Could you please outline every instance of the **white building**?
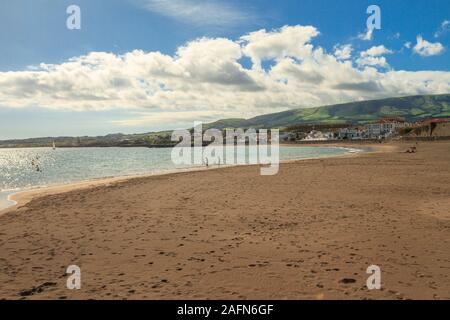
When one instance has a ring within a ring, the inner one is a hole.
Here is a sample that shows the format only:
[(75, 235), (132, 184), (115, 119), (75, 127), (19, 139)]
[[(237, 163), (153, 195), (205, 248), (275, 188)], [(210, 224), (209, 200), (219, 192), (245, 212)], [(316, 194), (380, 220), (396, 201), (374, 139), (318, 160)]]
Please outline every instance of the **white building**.
[(323, 141), (334, 140), (334, 134), (331, 132), (322, 133), (321, 131), (312, 130), (306, 137), (303, 141)]
[(396, 119), (384, 119), (376, 123), (366, 124), (365, 128), (367, 132), (368, 138), (375, 139), (387, 138), (395, 133), (397, 129), (405, 126), (405, 122), (401, 120)]
[(339, 139), (356, 140), (360, 140), (365, 138), (365, 132), (360, 130), (356, 128), (344, 128), (339, 131), (339, 136), (338, 134)]

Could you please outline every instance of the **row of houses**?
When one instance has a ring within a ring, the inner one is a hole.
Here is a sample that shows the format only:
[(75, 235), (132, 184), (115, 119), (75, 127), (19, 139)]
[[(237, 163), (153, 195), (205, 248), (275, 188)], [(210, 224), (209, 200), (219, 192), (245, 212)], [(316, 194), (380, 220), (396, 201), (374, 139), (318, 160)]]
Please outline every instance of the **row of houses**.
[(397, 117), (391, 117), (387, 118), (383, 118), (376, 122), (363, 125), (347, 126), (349, 127), (332, 125), (329, 128), (322, 124), (316, 127), (312, 125), (305, 125), (298, 128), (293, 127), (293, 131), (285, 133), (280, 136), (280, 141), (324, 141), (347, 140), (381, 140), (388, 139), (398, 134), (400, 128), (419, 128), (425, 126), (432, 126), (450, 124), (450, 117), (440, 118), (430, 118), (420, 121), (412, 123), (405, 122), (405, 119)]
[(404, 120), (393, 118), (383, 119), (375, 123), (365, 124), (367, 125), (351, 128), (341, 129), (338, 135), (338, 139), (344, 140), (345, 139), (351, 140), (374, 139), (387, 139), (393, 136), (397, 131), (399, 129), (408, 125)]
[(328, 131), (312, 130), (308, 133), (299, 139), (299, 134), (290, 132), (281, 136), (281, 140), (288, 141), (298, 140), (307, 141), (322, 141), (345, 140), (386, 139), (394, 135), (398, 129), (409, 125), (406, 121), (400, 118), (384, 118), (377, 122), (364, 125), (347, 127)]

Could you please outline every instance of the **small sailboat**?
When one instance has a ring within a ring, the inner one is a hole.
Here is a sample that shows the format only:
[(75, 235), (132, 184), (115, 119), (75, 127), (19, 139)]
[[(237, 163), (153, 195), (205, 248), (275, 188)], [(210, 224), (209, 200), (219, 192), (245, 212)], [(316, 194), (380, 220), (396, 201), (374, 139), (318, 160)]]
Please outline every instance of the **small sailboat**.
[(52, 149), (55, 150), (56, 150), (55, 140), (54, 142), (53, 140)]

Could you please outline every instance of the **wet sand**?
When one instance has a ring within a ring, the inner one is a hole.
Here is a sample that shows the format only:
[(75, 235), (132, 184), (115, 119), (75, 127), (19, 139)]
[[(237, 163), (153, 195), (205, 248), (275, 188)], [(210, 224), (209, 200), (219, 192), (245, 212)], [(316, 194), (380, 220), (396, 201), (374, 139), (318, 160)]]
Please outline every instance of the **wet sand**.
[[(319, 299), (450, 299), (450, 142), (419, 143), (417, 155), (403, 153), (411, 144), (385, 146), (380, 152), (349, 157), (283, 163), (277, 176), (260, 176), (258, 166), (240, 167), (121, 180), (69, 189), (22, 195), (19, 205), (0, 216), (0, 299)], [(369, 291), (366, 287), (366, 268), (371, 265), (379, 265), (382, 273), (382, 289)], [(81, 290), (67, 290), (65, 268), (73, 264), (81, 266)]]

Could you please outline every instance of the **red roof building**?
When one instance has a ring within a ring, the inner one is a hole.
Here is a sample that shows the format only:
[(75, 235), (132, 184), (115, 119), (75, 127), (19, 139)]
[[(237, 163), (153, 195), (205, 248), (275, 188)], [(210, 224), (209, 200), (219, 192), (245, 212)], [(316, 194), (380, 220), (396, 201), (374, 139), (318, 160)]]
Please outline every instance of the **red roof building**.
[(450, 118), (430, 118), (421, 122), (421, 124), (427, 125), (433, 123), (450, 123)]
[(387, 117), (380, 119), (378, 123), (383, 123), (381, 124), (390, 123), (404, 123), (406, 122), (404, 118), (398, 117)]

